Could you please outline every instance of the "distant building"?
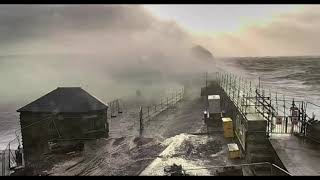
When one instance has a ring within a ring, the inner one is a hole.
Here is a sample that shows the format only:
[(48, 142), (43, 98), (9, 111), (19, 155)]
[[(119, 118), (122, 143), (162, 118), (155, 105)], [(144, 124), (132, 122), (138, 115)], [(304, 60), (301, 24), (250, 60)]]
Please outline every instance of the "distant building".
[(99, 138), (108, 136), (108, 131), (107, 112), (108, 106), (103, 103), (79, 87), (58, 87), (58, 88), (45, 95), (16, 111), (20, 113), (20, 123), (22, 134), (22, 138), (24, 154), (26, 165), (32, 161), (38, 159), (40, 155), (49, 151), (49, 142), (62, 141), (66, 142), (67, 141), (73, 142), (82, 140)]

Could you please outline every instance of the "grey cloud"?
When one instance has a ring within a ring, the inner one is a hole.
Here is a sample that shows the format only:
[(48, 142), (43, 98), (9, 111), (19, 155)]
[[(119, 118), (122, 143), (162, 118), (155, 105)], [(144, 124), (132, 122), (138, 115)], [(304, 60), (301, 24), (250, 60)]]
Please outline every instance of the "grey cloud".
[(181, 81), (183, 74), (193, 72), (203, 72), (206, 67), (203, 62), (189, 56), (189, 51), (193, 44), (189, 34), (175, 22), (162, 21), (154, 17), (141, 6), (137, 5), (52, 5), (0, 5), (0, 24), (2, 24), (0, 31), (0, 53), (7, 56), (2, 56), (0, 60), (0, 81), (3, 85), (0, 89), (0, 97), (3, 101), (18, 100), (26, 103), (59, 86), (82, 86), (99, 97), (107, 99), (134, 93), (136, 89), (151, 89), (156, 87), (165, 89), (172, 88), (172, 84), (178, 85)]

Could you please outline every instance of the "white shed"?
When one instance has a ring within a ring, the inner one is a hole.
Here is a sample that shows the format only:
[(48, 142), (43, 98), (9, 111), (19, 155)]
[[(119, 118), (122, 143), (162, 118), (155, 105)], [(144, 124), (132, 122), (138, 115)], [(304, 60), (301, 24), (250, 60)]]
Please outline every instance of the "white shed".
[(221, 113), (220, 100), (220, 95), (208, 95), (208, 110), (210, 114), (219, 113)]

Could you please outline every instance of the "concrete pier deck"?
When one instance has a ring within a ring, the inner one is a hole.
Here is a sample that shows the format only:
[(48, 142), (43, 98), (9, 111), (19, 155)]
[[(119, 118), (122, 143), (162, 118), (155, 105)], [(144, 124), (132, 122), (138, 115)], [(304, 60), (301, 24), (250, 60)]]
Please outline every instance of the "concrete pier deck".
[(286, 168), (292, 175), (299, 176), (303, 175), (314, 176), (320, 176), (320, 168), (319, 164), (320, 160), (320, 144), (310, 140), (295, 135), (285, 134), (279, 135), (273, 135), (270, 137), (270, 141), (275, 150), (283, 164)]

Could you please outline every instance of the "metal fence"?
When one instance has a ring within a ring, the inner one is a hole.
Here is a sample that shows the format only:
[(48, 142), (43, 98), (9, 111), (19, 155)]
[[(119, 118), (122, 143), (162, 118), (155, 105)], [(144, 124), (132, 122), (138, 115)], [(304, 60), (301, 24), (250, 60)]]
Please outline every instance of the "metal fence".
[[(216, 73), (215, 80), (233, 102), (234, 104), (245, 116), (250, 113), (259, 113), (262, 117), (268, 121), (267, 133), (285, 134), (286, 133), (298, 133), (305, 134), (307, 125), (314, 121), (318, 121), (315, 118), (314, 112), (310, 112), (307, 110), (314, 111), (318, 107), (320, 111), (320, 106), (313, 103), (301, 100), (296, 100), (296, 98), (291, 98), (287, 97), (283, 94), (278, 93), (270, 90), (266, 90), (260, 82), (260, 77), (258, 83), (253, 83), (253, 82), (236, 75), (224, 73)], [(315, 108), (308, 108), (312, 106)]]
[(144, 107), (140, 107), (139, 114), (139, 131), (140, 135), (141, 135), (144, 128), (144, 123), (148, 121), (160, 113), (166, 110), (170, 107), (175, 105), (177, 103), (183, 99), (184, 95), (184, 88), (179, 89), (181, 90), (177, 90), (169, 96), (165, 98), (161, 98), (159, 104), (157, 104), (150, 106)]
[(108, 117), (112, 118), (117, 117), (117, 115), (121, 114), (123, 112), (122, 103), (121, 99), (116, 99), (107, 103), (109, 107), (108, 108), (107, 113)]
[(8, 176), (12, 173), (12, 169), (20, 166), (24, 166), (23, 149), (21, 142), (21, 136), (17, 134), (16, 138), (10, 141), (6, 147), (1, 153), (1, 163), (0, 168), (1, 166), (0, 175), (3, 176)]

